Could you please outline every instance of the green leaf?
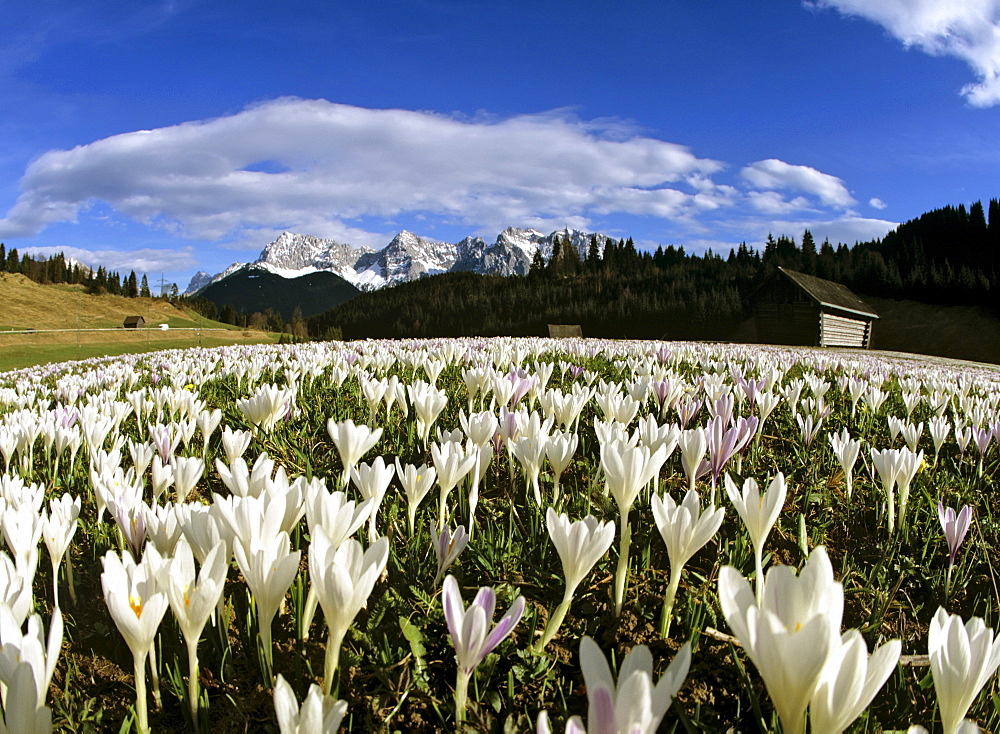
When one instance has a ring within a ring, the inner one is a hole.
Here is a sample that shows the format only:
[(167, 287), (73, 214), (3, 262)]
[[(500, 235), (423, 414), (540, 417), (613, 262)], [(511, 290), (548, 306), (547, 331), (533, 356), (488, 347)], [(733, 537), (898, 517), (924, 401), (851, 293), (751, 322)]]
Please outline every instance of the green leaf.
[(426, 662), (424, 658), (426, 651), (423, 641), (423, 635), (421, 629), (406, 617), (400, 615), (398, 619), (402, 633), (409, 644), (410, 650), (414, 658), (414, 677), (418, 687), (425, 692), (429, 687), (426, 678)]

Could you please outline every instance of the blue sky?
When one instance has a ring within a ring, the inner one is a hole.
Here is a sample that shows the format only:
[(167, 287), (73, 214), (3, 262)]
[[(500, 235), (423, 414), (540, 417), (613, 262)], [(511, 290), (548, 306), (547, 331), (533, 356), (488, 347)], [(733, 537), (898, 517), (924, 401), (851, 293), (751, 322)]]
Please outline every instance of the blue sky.
[(761, 244), (769, 232), (799, 237), (805, 228), (836, 243), (870, 239), (934, 207), (1000, 197), (1000, 0), (814, 0), (661, 2), (415, 1), (344, 2), (235, 0), (150, 2), (40, 0), (0, 3), (0, 242), (43, 255), (56, 250), (127, 273), (131, 269), (184, 286), (195, 271), (218, 272), (234, 261), (249, 261), (283, 229), (381, 247), (400, 229), (451, 242), (473, 233), (492, 239), (507, 225), (553, 230), (566, 226), (633, 238), (643, 247), (677, 243), (693, 251)]

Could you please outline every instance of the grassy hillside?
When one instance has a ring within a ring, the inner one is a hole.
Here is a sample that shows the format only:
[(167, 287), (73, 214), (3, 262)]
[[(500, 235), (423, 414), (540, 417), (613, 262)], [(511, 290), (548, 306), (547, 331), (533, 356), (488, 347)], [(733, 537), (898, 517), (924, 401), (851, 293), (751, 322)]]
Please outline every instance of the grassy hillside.
[(19, 274), (0, 273), (0, 331), (20, 330), (25, 328), (42, 329), (88, 329), (121, 327), (126, 316), (141, 315), (150, 327), (167, 322), (171, 327), (226, 326), (208, 321), (192, 312), (178, 309), (165, 299), (143, 298), (129, 298), (108, 295), (100, 296), (87, 295), (82, 285), (38, 284)]
[[(277, 335), (256, 331), (246, 332), (232, 326), (208, 320), (186, 309), (179, 309), (165, 300), (148, 298), (128, 298), (107, 295), (97, 296), (86, 294), (81, 286), (38, 284), (19, 274), (0, 273), (0, 372), (47, 363), (167, 349), (274, 341)], [(140, 314), (149, 327), (137, 330), (121, 328), (125, 317)], [(171, 328), (162, 332), (158, 327), (163, 322)]]
[(984, 308), (972, 306), (940, 306), (905, 300), (884, 299), (865, 295), (864, 299), (880, 317), (874, 326), (872, 347), (881, 350), (908, 352), (967, 360), (1000, 364), (1000, 320), (994, 312)]

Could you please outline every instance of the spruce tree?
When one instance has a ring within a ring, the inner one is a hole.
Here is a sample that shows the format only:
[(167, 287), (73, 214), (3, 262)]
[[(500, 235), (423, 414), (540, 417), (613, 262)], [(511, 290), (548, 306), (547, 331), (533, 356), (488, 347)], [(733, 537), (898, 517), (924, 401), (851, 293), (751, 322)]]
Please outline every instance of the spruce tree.
[(592, 234), (590, 241), (586, 261), (587, 269), (592, 272), (597, 270), (600, 263), (601, 258), (598, 240), (596, 234)]

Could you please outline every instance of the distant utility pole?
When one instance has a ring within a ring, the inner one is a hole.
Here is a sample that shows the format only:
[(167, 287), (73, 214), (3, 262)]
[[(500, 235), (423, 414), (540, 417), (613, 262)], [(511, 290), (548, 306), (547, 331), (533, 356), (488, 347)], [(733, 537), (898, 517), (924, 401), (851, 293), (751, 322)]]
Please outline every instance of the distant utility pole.
[(159, 283), (160, 289), (160, 297), (163, 298), (165, 294), (166, 290), (166, 282), (164, 278), (163, 273), (161, 273), (161, 278)]

